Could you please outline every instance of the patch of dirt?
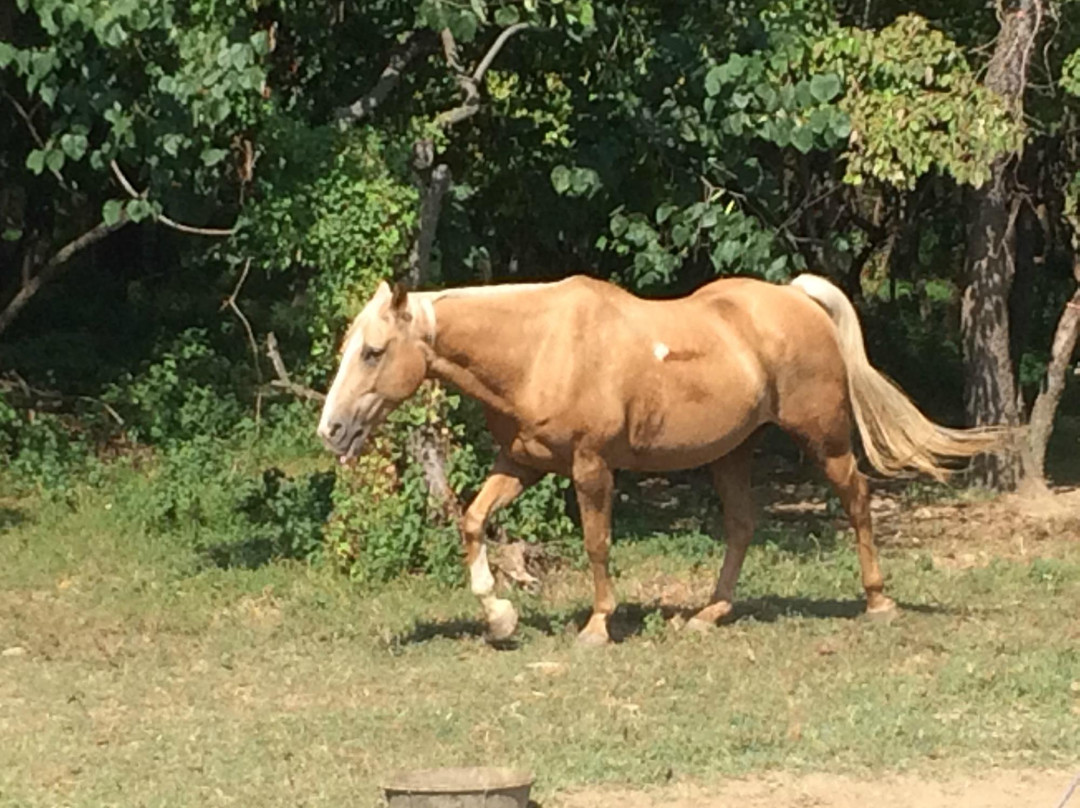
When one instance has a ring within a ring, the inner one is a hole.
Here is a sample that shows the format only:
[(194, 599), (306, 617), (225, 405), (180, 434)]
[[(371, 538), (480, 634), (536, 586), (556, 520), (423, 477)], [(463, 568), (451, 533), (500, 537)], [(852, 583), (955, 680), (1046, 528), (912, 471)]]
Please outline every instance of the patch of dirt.
[(713, 785), (683, 783), (643, 790), (597, 787), (566, 792), (545, 803), (544, 808), (752, 808), (860, 808), (870, 805), (880, 808), (1012, 808), (1054, 808), (1070, 783), (1073, 774), (1038, 770), (991, 770), (985, 774), (936, 780), (910, 775), (893, 775), (870, 779), (828, 774), (797, 775), (778, 773), (762, 777), (733, 779)]
[(924, 548), (943, 566), (966, 568), (985, 565), (993, 558), (1018, 560), (1055, 555), (1066, 545), (1080, 540), (1080, 489), (1058, 489), (1035, 496), (1006, 495), (989, 500), (955, 500), (919, 506), (887, 506), (885, 497), (875, 497), (875, 519), (879, 545), (885, 547)]

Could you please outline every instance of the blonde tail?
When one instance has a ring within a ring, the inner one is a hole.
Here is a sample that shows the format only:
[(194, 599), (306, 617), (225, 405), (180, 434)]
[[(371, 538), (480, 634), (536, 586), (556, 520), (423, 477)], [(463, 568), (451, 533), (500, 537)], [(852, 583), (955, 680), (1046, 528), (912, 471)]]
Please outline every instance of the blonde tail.
[(841, 351), (847, 367), (852, 408), (868, 460), (875, 469), (886, 476), (896, 476), (908, 468), (944, 481), (955, 461), (1004, 448), (1012, 435), (1012, 430), (1000, 427), (957, 429), (942, 427), (925, 417), (903, 391), (870, 364), (865, 350), (862, 332), (854, 306), (844, 292), (823, 277), (804, 273), (791, 282), (826, 310), (837, 329)]

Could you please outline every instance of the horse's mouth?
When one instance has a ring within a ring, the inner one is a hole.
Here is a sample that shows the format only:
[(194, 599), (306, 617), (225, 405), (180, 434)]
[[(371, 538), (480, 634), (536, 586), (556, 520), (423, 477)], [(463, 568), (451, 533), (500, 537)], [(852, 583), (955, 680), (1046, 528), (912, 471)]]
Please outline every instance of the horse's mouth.
[(355, 434), (344, 452), (338, 456), (339, 463), (343, 466), (350, 466), (355, 465), (357, 459), (361, 453), (363, 448), (372, 429), (370, 424), (365, 426)]

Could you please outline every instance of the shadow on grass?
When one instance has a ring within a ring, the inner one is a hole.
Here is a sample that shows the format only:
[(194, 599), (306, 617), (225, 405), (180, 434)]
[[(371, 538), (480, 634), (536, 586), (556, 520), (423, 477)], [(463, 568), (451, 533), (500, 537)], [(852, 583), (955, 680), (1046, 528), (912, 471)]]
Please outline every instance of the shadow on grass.
[[(834, 620), (875, 619), (866, 617), (863, 599), (824, 599), (766, 596), (737, 602), (731, 615), (722, 621), (719, 630), (725, 625), (751, 620), (771, 624), (783, 618)], [(643, 635), (653, 626), (664, 626), (675, 617), (686, 621), (697, 612), (695, 608), (630, 602), (621, 604), (609, 621), (609, 631), (613, 642), (618, 643)], [(415, 645), (439, 638), (456, 640), (485, 637), (486, 626), (481, 620), (456, 618), (450, 620), (417, 622), (411, 630), (394, 638), (394, 645)], [(583, 628), (592, 612), (588, 607), (578, 609), (527, 613), (521, 617), (519, 625), (530, 628), (546, 636), (575, 633)], [(899, 602), (899, 613), (958, 615), (960, 611), (952, 607)], [(501, 650), (512, 650), (520, 646), (520, 638), (491, 644)]]
[(4, 532), (12, 528), (25, 524), (28, 520), (26, 513), (20, 509), (3, 506), (0, 509), (0, 532)]
[(208, 567), (215, 567), (222, 570), (233, 569), (254, 570), (262, 567), (283, 556), (276, 552), (272, 542), (261, 537), (234, 542), (227, 542), (203, 547), (199, 552), (202, 564)]

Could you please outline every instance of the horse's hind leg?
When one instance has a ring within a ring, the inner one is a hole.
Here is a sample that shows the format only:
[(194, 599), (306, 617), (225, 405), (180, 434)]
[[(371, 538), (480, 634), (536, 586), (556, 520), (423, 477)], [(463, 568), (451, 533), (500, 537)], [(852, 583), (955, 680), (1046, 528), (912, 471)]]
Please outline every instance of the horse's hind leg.
[(719, 576), (709, 605), (688, 621), (687, 629), (706, 630), (732, 611), (737, 581), (755, 528), (755, 511), (751, 490), (751, 466), (753, 442), (749, 439), (732, 452), (710, 465), (713, 482), (722, 502), (726, 548)]
[(871, 614), (889, 612), (896, 608), (894, 601), (883, 593), (884, 584), (873, 539), (870, 509), (869, 487), (866, 477), (858, 471), (855, 458), (848, 445), (845, 452), (828, 454), (824, 457), (823, 464), (825, 473), (839, 495), (844, 508), (854, 529), (863, 587), (867, 598), (867, 612)]
[(509, 639), (516, 627), (518, 616), (510, 601), (496, 597), (494, 593), (495, 582), (489, 567), (484, 539), (485, 526), (491, 515), (514, 500), (523, 491), (541, 477), (540, 472), (523, 467), (501, 454), (496, 459), (492, 472), (464, 514), (461, 527), (465, 551), (465, 563), (469, 572), (472, 592), (479, 598), (483, 606), (490, 636), (495, 640)]

